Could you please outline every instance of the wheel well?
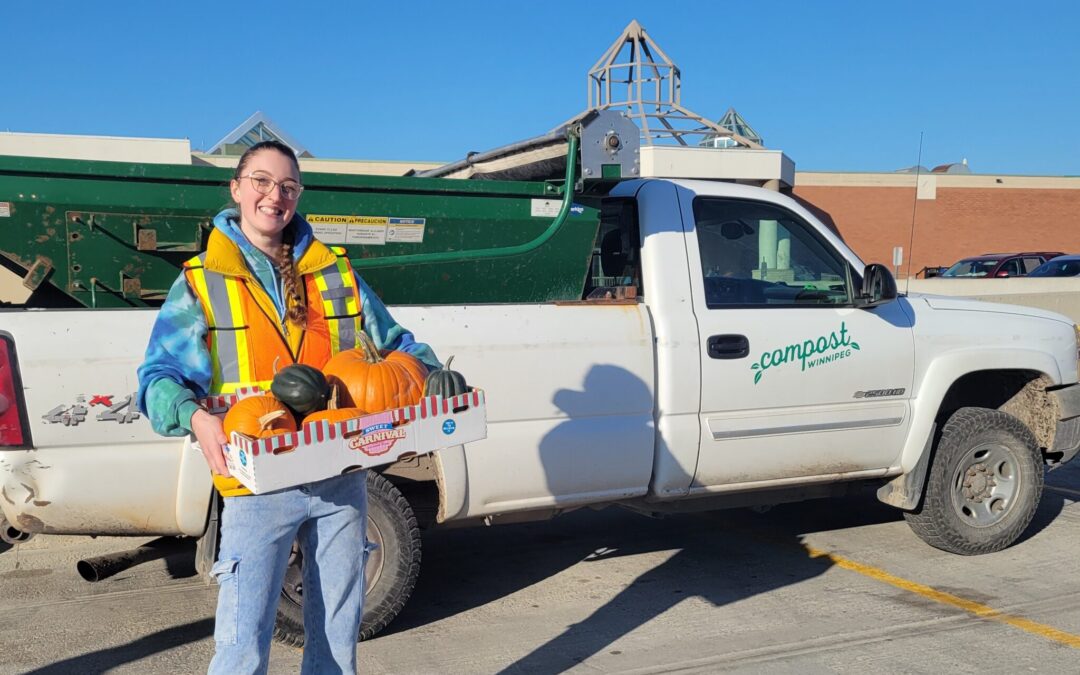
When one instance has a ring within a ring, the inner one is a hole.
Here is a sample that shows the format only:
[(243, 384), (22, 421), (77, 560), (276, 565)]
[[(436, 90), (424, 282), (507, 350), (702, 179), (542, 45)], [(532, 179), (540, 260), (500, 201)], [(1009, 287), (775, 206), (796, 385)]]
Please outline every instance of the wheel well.
[(439, 506), (439, 492), (434, 464), (430, 455), (413, 457), (376, 469), (399, 490), (409, 503), (421, 528), (426, 529), (436, 523)]
[(1027, 426), (1035, 436), (1044, 454), (1052, 447), (1059, 415), (1057, 399), (1046, 392), (1047, 387), (1053, 384), (1049, 377), (1037, 371), (1025, 370), (988, 370), (968, 373), (954, 382), (943, 399), (937, 415), (937, 427), (940, 431), (948, 419), (961, 407), (979, 407), (999, 410), (1014, 416)]

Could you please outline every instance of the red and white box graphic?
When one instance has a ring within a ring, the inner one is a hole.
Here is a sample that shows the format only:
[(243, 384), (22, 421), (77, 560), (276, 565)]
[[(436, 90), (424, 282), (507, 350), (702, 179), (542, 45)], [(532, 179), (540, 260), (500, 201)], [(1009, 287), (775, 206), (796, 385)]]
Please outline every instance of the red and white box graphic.
[[(482, 390), (474, 389), (468, 393), (450, 398), (428, 396), (416, 404), (334, 423), (318, 421), (301, 425), (298, 431), (254, 440), (234, 431), (226, 448), (226, 460), (230, 473), (255, 494), (259, 494), (324, 479), (350, 471), (374, 467), (487, 438), (485, 395)], [(262, 393), (255, 387), (232, 394), (211, 396), (201, 401), (212, 414), (224, 414), (232, 404), (244, 397)]]

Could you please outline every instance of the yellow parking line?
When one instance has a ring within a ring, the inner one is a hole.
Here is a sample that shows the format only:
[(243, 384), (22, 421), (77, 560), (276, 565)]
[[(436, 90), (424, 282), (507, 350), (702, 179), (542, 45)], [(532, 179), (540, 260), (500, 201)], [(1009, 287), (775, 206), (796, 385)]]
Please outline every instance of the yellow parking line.
[(1071, 634), (1028, 619), (1003, 613), (988, 606), (937, 590), (931, 587), (898, 577), (875, 567), (855, 562), (834, 554), (807, 546), (807, 551), (812, 558), (825, 557), (837, 566), (916, 594), (939, 603), (959, 608), (981, 618), (999, 622), (1080, 650), (1080, 635)]

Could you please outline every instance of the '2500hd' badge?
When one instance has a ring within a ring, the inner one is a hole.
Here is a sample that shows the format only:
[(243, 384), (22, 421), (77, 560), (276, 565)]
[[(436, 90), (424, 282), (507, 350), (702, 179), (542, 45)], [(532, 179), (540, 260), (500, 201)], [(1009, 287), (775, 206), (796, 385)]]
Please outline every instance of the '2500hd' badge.
[(397, 441), (405, 437), (408, 433), (403, 429), (395, 429), (391, 423), (380, 423), (363, 429), (360, 435), (350, 439), (348, 446), (352, 449), (357, 450), (369, 456), (379, 456), (387, 453)]

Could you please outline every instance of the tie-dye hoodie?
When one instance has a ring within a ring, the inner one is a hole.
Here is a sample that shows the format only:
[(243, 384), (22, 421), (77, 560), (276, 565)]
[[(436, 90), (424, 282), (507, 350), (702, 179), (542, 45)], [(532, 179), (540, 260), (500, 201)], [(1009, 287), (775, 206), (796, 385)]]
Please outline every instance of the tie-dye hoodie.
[[(138, 369), (138, 404), (157, 433), (168, 436), (181, 436), (190, 433), (190, 418), (198, 408), (196, 400), (208, 394), (212, 376), (211, 359), (206, 340), (208, 329), (206, 319), (198, 300), (181, 273), (171, 288), (153, 327), (144, 362)], [(431, 368), (440, 366), (433, 352), (426, 344), (416, 342), (411, 332), (396, 323), (383, 303), (359, 276), (354, 274), (362, 304), (363, 327), (380, 349), (394, 349), (410, 353)], [(268, 257), (249, 242), (240, 230), (238, 213), (234, 208), (220, 212), (214, 220), (214, 227), (236, 245), (249, 269), (274, 302), (280, 320), (284, 320), (285, 308), (282, 279)], [(294, 228), (293, 257), (298, 261), (309, 248), (314, 238), (311, 226), (297, 213), (288, 227)]]

